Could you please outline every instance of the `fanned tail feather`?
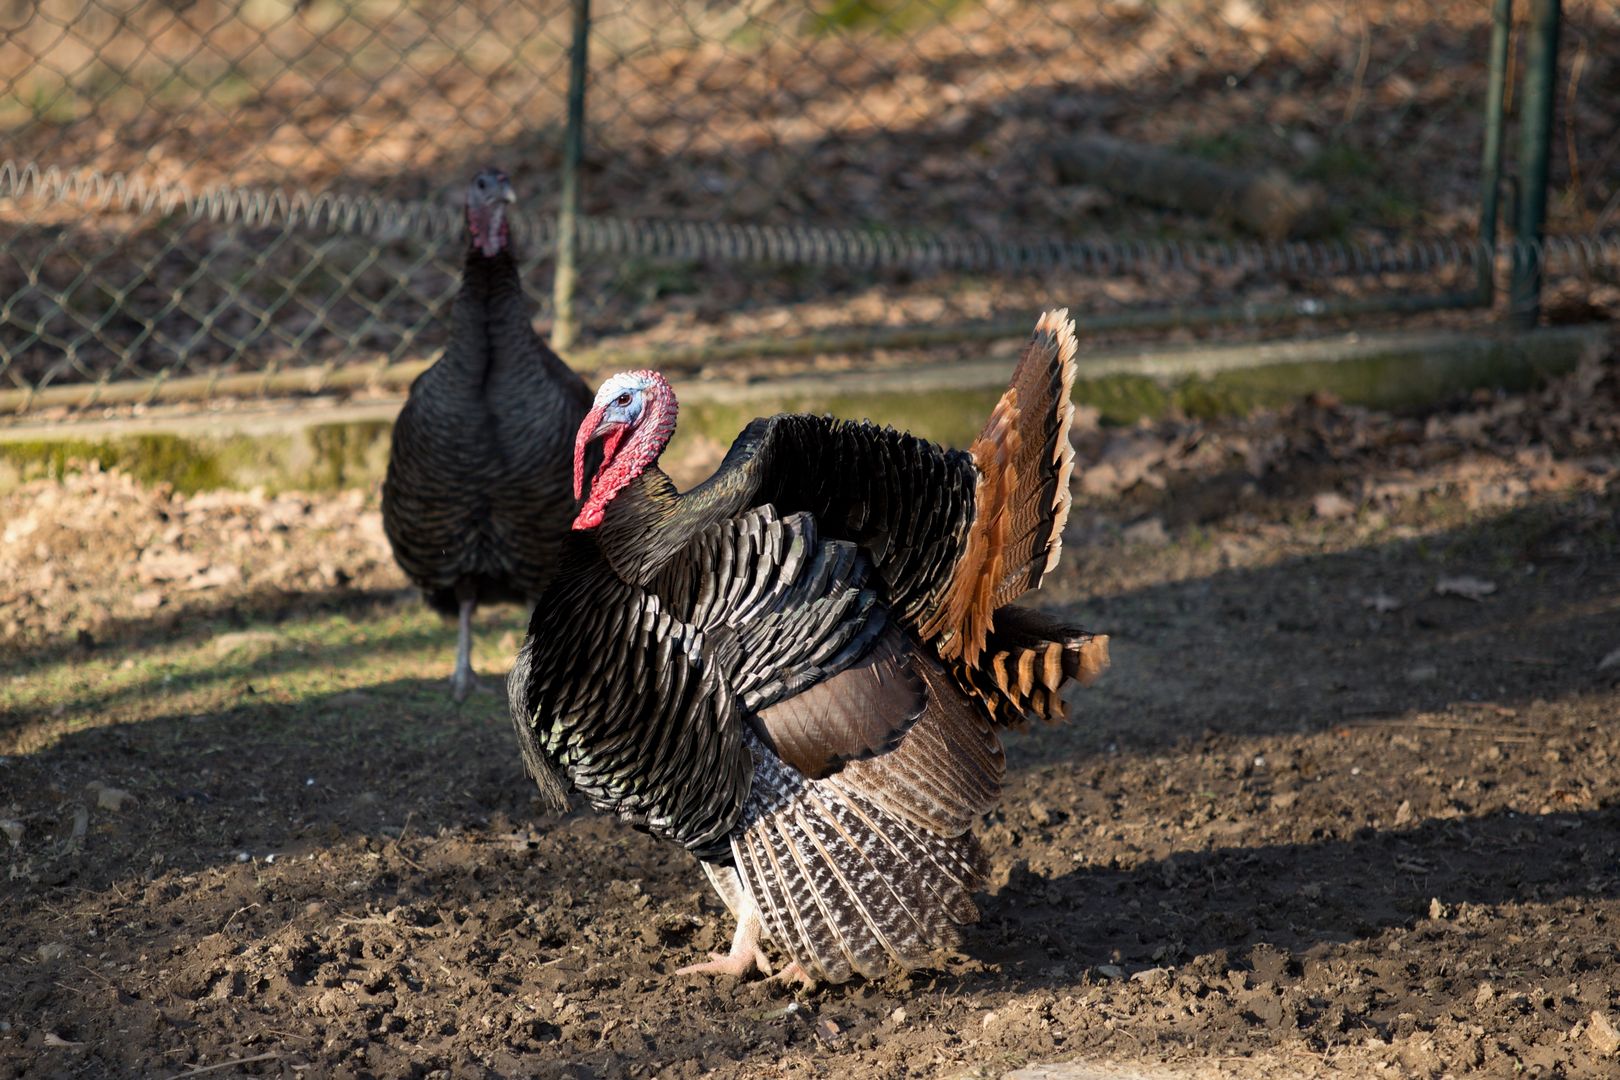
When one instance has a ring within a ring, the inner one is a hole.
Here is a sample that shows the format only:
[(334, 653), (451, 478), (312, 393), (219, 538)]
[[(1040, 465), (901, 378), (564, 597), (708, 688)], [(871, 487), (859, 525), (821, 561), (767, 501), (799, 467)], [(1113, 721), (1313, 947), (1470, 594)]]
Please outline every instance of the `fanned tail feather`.
[(1065, 308), (1043, 313), (1014, 378), (1014, 385), (1019, 387), (1021, 438), (1017, 469), (1020, 490), (1014, 495), (1014, 527), (1009, 536), (1003, 576), (993, 601), (997, 607), (1007, 604), (1027, 590), (1036, 588), (1059, 561), (1062, 545), (1061, 536), (1070, 511), (1074, 451), (1070, 436), (1074, 412), (1072, 398), (1078, 350), (1075, 328)]
[(733, 833), (733, 853), (741, 879), (758, 908), (767, 934), (811, 975), (838, 983), (857, 973), (871, 978), (895, 967), (907, 969), (924, 965), (935, 952), (960, 943), (960, 927), (978, 918), (971, 895), (984, 879), (984, 862), (973, 836), (940, 837), (897, 816), (837, 779), (810, 781), (784, 766), (756, 743), (754, 789), (742, 826)]
[(1077, 341), (1066, 309), (1043, 313), (1002, 398), (969, 451), (979, 472), (972, 525), (948, 590), (921, 630), (924, 636), (937, 639), (941, 657), (975, 663), (994, 625), (994, 612), (1039, 583), (1056, 564), (1061, 552), (1061, 534), (1069, 514), (1073, 451), (1069, 437), (1073, 414), (1071, 397), (1076, 368)]

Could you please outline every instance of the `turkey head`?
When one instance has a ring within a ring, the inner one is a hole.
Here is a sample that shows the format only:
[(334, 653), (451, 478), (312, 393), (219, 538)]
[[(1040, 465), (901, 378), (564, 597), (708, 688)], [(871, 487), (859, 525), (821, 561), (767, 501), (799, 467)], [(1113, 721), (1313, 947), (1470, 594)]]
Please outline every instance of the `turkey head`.
[(487, 168), (478, 173), (467, 189), (466, 218), (473, 244), (484, 256), (492, 258), (505, 249), (510, 239), (506, 208), (517, 198), (505, 171), (495, 168)]
[(584, 495), (587, 448), (601, 439), (600, 462), (591, 481), (590, 490), (572, 527), (579, 531), (600, 526), (608, 504), (628, 484), (657, 461), (674, 432), (678, 405), (673, 391), (666, 379), (655, 371), (639, 370), (615, 374), (602, 385), (576, 436), (574, 459), (574, 493), (577, 500)]

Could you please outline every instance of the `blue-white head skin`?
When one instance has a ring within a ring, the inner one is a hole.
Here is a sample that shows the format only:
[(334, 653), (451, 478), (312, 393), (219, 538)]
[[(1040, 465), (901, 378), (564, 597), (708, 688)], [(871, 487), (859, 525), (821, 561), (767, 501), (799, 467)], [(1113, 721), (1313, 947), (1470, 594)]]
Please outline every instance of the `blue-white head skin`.
[(574, 493), (577, 500), (583, 494), (585, 452), (590, 443), (602, 439), (602, 456), (587, 499), (574, 523), (574, 529), (588, 529), (600, 524), (607, 504), (622, 488), (657, 460), (675, 429), (677, 403), (672, 388), (660, 373), (648, 370), (634, 370), (613, 375), (602, 384), (577, 434), (574, 458)]
[(599, 412), (599, 418), (591, 438), (601, 437), (614, 427), (633, 428), (640, 419), (646, 406), (647, 395), (656, 385), (654, 380), (663, 381), (654, 372), (628, 371), (613, 375), (600, 387), (593, 402), (593, 412)]

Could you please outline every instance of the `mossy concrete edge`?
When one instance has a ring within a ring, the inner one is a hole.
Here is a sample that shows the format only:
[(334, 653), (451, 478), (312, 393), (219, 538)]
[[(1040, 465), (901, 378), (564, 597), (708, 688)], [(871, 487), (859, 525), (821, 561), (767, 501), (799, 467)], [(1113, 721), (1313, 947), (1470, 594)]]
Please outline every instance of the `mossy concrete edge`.
[[(1511, 334), (1356, 335), (1323, 340), (1098, 354), (1083, 357), (1074, 399), (1096, 408), (1106, 422), (1125, 423), (1174, 411), (1207, 418), (1278, 406), (1312, 392), (1328, 392), (1348, 402), (1395, 409), (1422, 407), (1484, 385), (1518, 390), (1574, 368), (1584, 356), (1609, 348), (1611, 329), (1602, 323)], [(363, 403), (304, 402), (212, 413), (0, 426), (0, 492), (39, 477), (56, 476), (91, 461), (124, 470), (145, 483), (166, 482), (187, 493), (215, 488), (322, 491), (376, 485), (385, 471), (391, 422), (401, 403), (398, 399)], [(1010, 356), (971, 362), (835, 374), (809, 374), (747, 382), (693, 379), (681, 385), (681, 425), (669, 459), (712, 459), (752, 417), (782, 411), (815, 411), (890, 424), (951, 445), (965, 446), (975, 435), (1006, 381)]]

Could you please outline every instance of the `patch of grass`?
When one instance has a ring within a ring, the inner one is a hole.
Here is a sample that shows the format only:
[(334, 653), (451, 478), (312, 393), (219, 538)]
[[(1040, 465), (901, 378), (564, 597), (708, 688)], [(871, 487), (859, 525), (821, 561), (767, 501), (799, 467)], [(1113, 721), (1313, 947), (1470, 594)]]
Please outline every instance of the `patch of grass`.
[(12, 94), (0, 95), (0, 121), (7, 123), (33, 122), (47, 124), (65, 124), (77, 118), (80, 111), (76, 97), (66, 86), (60, 84), (48, 85), (42, 81), (19, 86)]
[(245, 490), (258, 486), (272, 494), (289, 490), (320, 492), (373, 487), (385, 474), (392, 424), (379, 420), (314, 425), (302, 431), (193, 439), (171, 434), (143, 434), (97, 441), (77, 439), (0, 442), (0, 489), (37, 479), (60, 479), (95, 462), (103, 469), (120, 468), (144, 483), (167, 483), (186, 494), (223, 488)]
[(1157, 417), (1163, 415), (1172, 402), (1171, 390), (1158, 381), (1144, 376), (1128, 375), (1117, 375), (1098, 378), (1082, 378), (1075, 381), (1074, 400), (1080, 404), (1088, 404), (1097, 408), (1103, 421), (1115, 424), (1128, 424), (1145, 417)]
[(366, 487), (385, 471), (392, 430), (392, 423), (380, 420), (318, 425), (309, 429), (308, 438), (315, 457), (304, 488), (315, 491), (334, 491), (349, 487)]
[(1389, 226), (1406, 226), (1416, 224), (1421, 218), (1423, 208), (1415, 197), (1400, 189), (1378, 159), (1356, 147), (1345, 143), (1332, 143), (1323, 148), (1299, 173), (1303, 178), (1319, 182), (1342, 197), (1330, 210), (1334, 231), (1341, 234), (1354, 225), (1370, 223)]
[[(0, 753), (36, 753), (75, 731), (177, 715), (202, 717), (251, 706), (271, 726), (302, 713), (324, 716), (336, 710), (379, 708), (401, 717), (426, 709), (436, 712), (448, 707), (447, 680), (453, 657), (455, 629), (421, 604), (385, 605), (363, 614), (329, 613), (278, 623), (260, 622), (241, 630), (224, 621), (203, 625), (182, 641), (117, 643), (74, 656), (28, 665), (0, 682)], [(525, 619), (522, 610), (511, 608), (480, 612), (474, 662), (486, 680), (498, 686), (499, 676), (510, 664), (515, 648), (505, 648), (522, 637)], [(468, 709), (497, 709), (504, 698), (480, 693), (468, 702)], [(432, 725), (402, 725), (402, 737), (423, 738), (432, 735)], [(218, 636), (228, 631), (247, 643), (238, 649)]]
[(1325, 146), (1301, 171), (1302, 177), (1328, 184), (1341, 183), (1347, 180), (1373, 180), (1382, 173), (1376, 160), (1358, 148), (1345, 143), (1332, 143)]
[(1358, 404), (1397, 410), (1431, 406), (1465, 390), (1487, 386), (1523, 391), (1551, 375), (1573, 369), (1578, 357), (1569, 349), (1563, 355), (1544, 345), (1538, 353), (1529, 342), (1513, 346), (1495, 345), (1488, 348), (1418, 356), (1398, 351), (1328, 364), (1293, 363), (1230, 371), (1208, 378), (1188, 379), (1175, 388), (1173, 399), (1187, 415), (1202, 418), (1242, 414), (1256, 407), (1278, 407), (1312, 392), (1326, 391)]
[(899, 36), (918, 27), (946, 21), (957, 13), (970, 7), (977, 0), (831, 0), (822, 9), (805, 17), (801, 31), (808, 36), (823, 36), (836, 33), (875, 32), (888, 36)]
[(1251, 167), (1266, 160), (1267, 156), (1264, 145), (1268, 136), (1261, 130), (1245, 128), (1233, 128), (1213, 133), (1193, 135), (1182, 143), (1181, 150), (1191, 156), (1218, 164)]
[(1365, 203), (1370, 221), (1387, 226), (1412, 226), (1419, 223), (1423, 214), (1423, 207), (1412, 198), (1400, 192), (1386, 188), (1380, 190)]

